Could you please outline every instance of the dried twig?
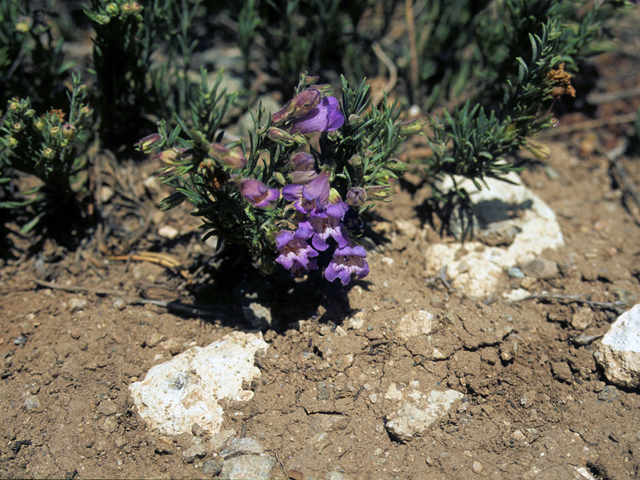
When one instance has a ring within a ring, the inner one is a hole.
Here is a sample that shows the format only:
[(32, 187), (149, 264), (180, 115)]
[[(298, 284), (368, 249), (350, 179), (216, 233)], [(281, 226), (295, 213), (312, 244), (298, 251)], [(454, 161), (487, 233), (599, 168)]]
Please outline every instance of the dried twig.
[(168, 254), (144, 251), (129, 255), (113, 255), (107, 256), (107, 260), (132, 261), (144, 261), (152, 263), (155, 263), (168, 268), (177, 268), (181, 266), (181, 262)]
[(609, 171), (612, 178), (622, 189), (625, 196), (631, 198), (635, 204), (638, 210), (634, 211), (626, 205), (627, 210), (633, 218), (637, 225), (640, 225), (640, 196), (629, 179), (625, 170), (618, 160), (627, 148), (628, 141), (624, 137), (617, 147), (607, 152), (606, 155), (609, 161), (610, 165)]
[(542, 293), (531, 295), (519, 300), (515, 300), (508, 303), (516, 303), (528, 300), (555, 300), (565, 304), (576, 303), (596, 309), (613, 311), (620, 316), (625, 310), (626, 305), (623, 301), (609, 302), (598, 302), (584, 299), (581, 295), (571, 295), (553, 294)]
[(636, 113), (627, 113), (611, 117), (589, 120), (568, 125), (552, 128), (541, 131), (538, 135), (540, 137), (552, 137), (575, 132), (577, 131), (590, 130), (610, 125), (614, 125), (635, 122), (637, 115)]
[(372, 49), (380, 61), (382, 61), (387, 68), (388, 68), (390, 77), (389, 80), (385, 86), (382, 93), (378, 92), (373, 99), (372, 102), (376, 107), (383, 98), (384, 94), (388, 94), (392, 91), (395, 86), (397, 82), (397, 68), (393, 62), (384, 52), (378, 43), (374, 42), (372, 46)]
[(409, 41), (411, 60), (411, 88), (416, 89), (418, 85), (419, 75), (419, 69), (415, 33), (415, 24), (413, 8), (413, 0), (406, 0), (405, 7), (405, 11)]
[(448, 265), (443, 266), (435, 276), (426, 279), (427, 284), (435, 283), (440, 280), (449, 292), (453, 291), (454, 289), (450, 283), (448, 282), (446, 274)]
[(139, 297), (128, 297), (126, 293), (121, 291), (104, 289), (95, 289), (86, 287), (78, 286), (59, 285), (59, 284), (33, 279), (32, 281), (38, 285), (47, 288), (77, 293), (88, 293), (101, 296), (110, 295), (119, 297), (125, 302), (130, 305), (139, 305), (150, 304), (165, 308), (169, 311), (180, 314), (208, 318), (213, 318), (218, 319), (222, 317), (228, 317), (229, 313), (223, 308), (218, 307), (214, 308), (208, 306), (195, 304), (190, 305), (175, 301), (170, 302), (143, 298)]

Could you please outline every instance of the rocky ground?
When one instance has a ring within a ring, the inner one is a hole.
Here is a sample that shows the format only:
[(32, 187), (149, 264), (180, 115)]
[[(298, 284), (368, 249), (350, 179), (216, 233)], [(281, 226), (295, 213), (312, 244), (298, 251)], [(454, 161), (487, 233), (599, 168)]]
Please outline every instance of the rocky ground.
[[(392, 479), (631, 479), (640, 476), (640, 398), (636, 387), (612, 382), (594, 356), (613, 321), (640, 301), (640, 208), (633, 196), (640, 188), (637, 140), (629, 116), (638, 109), (637, 45), (627, 42), (622, 53), (603, 55), (593, 62), (601, 77), (596, 88), (598, 94), (589, 100), (599, 108), (594, 120), (580, 113), (564, 115), (558, 128), (540, 139), (552, 148), (549, 160), (534, 163), (521, 174), (521, 183), (547, 207), (560, 235), (549, 249), (536, 244), (511, 264), (495, 262), (474, 272), (472, 259), (517, 243), (528, 230), (521, 222), (536, 202), (501, 203), (502, 220), (515, 220), (515, 229), (462, 244), (440, 235), (438, 223), (425, 206), (429, 192), (408, 182), (392, 203), (379, 207), (369, 256), (370, 276), (345, 288), (325, 282), (312, 285), (290, 281), (284, 274), (267, 278), (226, 267), (210, 268), (214, 244), (202, 242), (197, 219), (188, 216), (186, 207), (162, 214), (153, 209), (164, 193), (153, 174), (157, 164), (115, 163), (109, 155), (98, 156), (104, 175), (97, 180), (100, 209), (114, 218), (72, 253), (46, 241), (40, 254), (27, 254), (28, 240), (13, 232), (8, 238), (20, 254), (3, 258), (0, 268), (0, 438), (0, 476), (4, 478), (155, 478)], [(145, 416), (138, 389), (153, 367), (195, 355), (194, 350), (228, 338), (266, 342), (245, 366), (251, 373), (232, 395), (221, 399), (201, 397), (211, 388), (196, 368), (164, 387), (179, 393), (197, 384), (200, 397), (181, 398), (184, 406), (207, 400), (222, 411), (219, 423), (191, 422), (178, 434), (180, 411), (166, 411), (175, 431)], [(108, 252), (127, 250), (136, 244), (135, 254), (118, 256)], [(472, 279), (485, 272), (484, 291)]]

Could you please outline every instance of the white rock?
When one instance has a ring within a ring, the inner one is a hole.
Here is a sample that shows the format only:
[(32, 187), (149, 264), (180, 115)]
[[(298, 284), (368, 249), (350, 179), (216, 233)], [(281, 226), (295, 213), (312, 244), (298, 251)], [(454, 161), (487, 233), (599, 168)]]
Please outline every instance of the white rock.
[(130, 387), (131, 395), (140, 414), (147, 422), (149, 427), (157, 429), (166, 434), (178, 434), (190, 432), (193, 424), (197, 423), (211, 434), (218, 432), (223, 420), (223, 410), (218, 402), (221, 398), (237, 401), (247, 401), (253, 397), (253, 392), (241, 389), (243, 381), (250, 381), (260, 375), (260, 370), (254, 366), (254, 356), (257, 350), (266, 350), (268, 346), (260, 333), (251, 334), (235, 332), (226, 336), (221, 340), (203, 348), (194, 347), (166, 362), (153, 367), (142, 382), (135, 382)]
[[(519, 184), (515, 185), (489, 178), (484, 179), (489, 187), (477, 192), (471, 181), (465, 180), (459, 183), (459, 187), (470, 191), (475, 213), (488, 225), (495, 222), (505, 221), (506, 214), (510, 207), (519, 208), (519, 214), (508, 220), (520, 231), (509, 247), (490, 247), (475, 241), (462, 243), (436, 244), (430, 245), (426, 252), (427, 271), (434, 276), (442, 267), (447, 266), (447, 274), (453, 286), (461, 289), (470, 296), (479, 297), (486, 297), (496, 289), (499, 278), (505, 269), (528, 261), (534, 258), (547, 248), (554, 249), (563, 245), (563, 237), (554, 212), (536, 195), (529, 189), (521, 185), (519, 176), (512, 172), (504, 178)], [(468, 253), (461, 256), (455, 254), (463, 247)], [(443, 190), (450, 188), (451, 182), (449, 180), (442, 185)], [(502, 211), (502, 216), (497, 215)]]
[(430, 334), (433, 329), (435, 321), (435, 316), (430, 312), (423, 310), (419, 310), (408, 314), (401, 318), (398, 324), (397, 335), (404, 339), (408, 340), (413, 337)]
[(440, 391), (432, 391), (427, 394), (417, 390), (408, 395), (413, 401), (405, 403), (396, 411), (388, 415), (389, 420), (386, 425), (389, 434), (395, 439), (402, 442), (408, 442), (415, 436), (423, 433), (435, 422), (450, 410), (453, 405), (464, 396), (462, 393), (452, 390)]
[(640, 386), (640, 304), (637, 304), (630, 310), (622, 314), (613, 324), (602, 340), (595, 355), (596, 359), (604, 369), (605, 374), (610, 381), (617, 385), (632, 388)]
[(158, 235), (160, 236), (171, 240), (175, 238), (179, 235), (179, 231), (176, 228), (169, 225), (165, 225), (158, 229)]

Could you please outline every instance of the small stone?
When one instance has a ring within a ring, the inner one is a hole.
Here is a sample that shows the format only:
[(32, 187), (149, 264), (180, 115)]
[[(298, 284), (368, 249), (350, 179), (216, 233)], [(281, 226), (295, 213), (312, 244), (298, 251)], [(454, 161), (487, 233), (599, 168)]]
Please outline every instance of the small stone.
[(72, 312), (83, 308), (87, 305), (88, 301), (86, 299), (76, 298), (71, 298), (69, 302), (70, 307)]
[(209, 447), (213, 452), (217, 453), (228, 446), (233, 440), (236, 435), (236, 431), (232, 429), (228, 430), (223, 430), (219, 432), (215, 433), (209, 441)]
[(571, 370), (569, 366), (566, 362), (554, 362), (551, 366), (553, 375), (560, 381), (568, 383), (571, 383), (572, 375)]
[(99, 191), (99, 196), (102, 203), (106, 203), (113, 197), (115, 193), (114, 190), (107, 186), (102, 186)]
[(121, 449), (127, 444), (126, 440), (122, 437), (118, 437), (114, 440), (114, 444), (116, 448)]
[(110, 416), (116, 414), (117, 410), (117, 405), (109, 399), (106, 399), (101, 401), (97, 409), (97, 413), (106, 416)]
[(243, 306), (242, 309), (245, 320), (255, 329), (268, 329), (272, 323), (272, 316), (269, 308), (257, 302), (252, 302), (247, 306)]
[(118, 299), (113, 302), (113, 307), (117, 309), (118, 310), (123, 310), (125, 307), (126, 309), (126, 302), (122, 299)]
[(602, 339), (597, 351), (594, 355), (598, 363), (603, 367), (606, 377), (614, 384), (627, 388), (637, 388), (640, 384), (640, 334), (640, 304), (637, 304), (630, 310), (619, 316)]
[(408, 340), (413, 337), (430, 334), (432, 332), (435, 322), (435, 317), (433, 313), (424, 310), (420, 310), (406, 315), (400, 319), (398, 326), (397, 335), (404, 339)]
[(38, 397), (30, 394), (28, 394), (24, 404), (27, 411), (34, 412), (38, 413), (43, 411), (43, 410)]
[(522, 270), (517, 267), (511, 267), (507, 269), (507, 272), (510, 278), (520, 279), (524, 279), (525, 275), (522, 271)]
[(520, 442), (524, 442), (526, 439), (525, 435), (519, 430), (517, 430), (512, 433), (511, 437), (515, 440)]
[(158, 344), (166, 339), (166, 336), (156, 331), (154, 331), (147, 335), (145, 342), (145, 345), (150, 348), (152, 348), (158, 345)]
[(217, 459), (213, 459), (205, 462), (202, 469), (202, 473), (206, 476), (214, 477), (220, 474), (222, 470), (222, 463)]
[(81, 334), (78, 330), (74, 329), (70, 329), (72, 330), (69, 330), (69, 334), (71, 337), (72, 338), (76, 340), (80, 338)]
[(478, 462), (479, 461), (474, 461), (472, 465), (472, 471), (473, 469), (474, 473), (479, 474), (483, 471), (484, 467), (483, 467), (482, 463)]
[(249, 455), (243, 455), (238, 457), (232, 458), (225, 461), (220, 475), (220, 480), (238, 480), (242, 479), (265, 480), (269, 480), (271, 471), (275, 463), (275, 459), (271, 456)]
[(335, 471), (330, 471), (332, 472), (328, 472), (325, 478), (325, 480), (349, 480), (347, 476), (346, 476), (342, 473)]
[(571, 323), (572, 327), (578, 330), (584, 330), (590, 326), (594, 318), (594, 314), (590, 307), (582, 307), (572, 316)]
[(206, 452), (205, 445), (201, 443), (199, 438), (195, 443), (188, 448), (182, 452), (183, 459), (185, 463), (193, 463), (196, 459), (200, 459), (206, 457)]
[(235, 440), (225, 449), (220, 452), (220, 456), (226, 460), (227, 459), (242, 455), (261, 455), (264, 451), (264, 447), (260, 443), (253, 439), (246, 437)]
[(547, 280), (557, 277), (559, 273), (557, 263), (547, 259), (537, 258), (524, 264), (522, 268), (523, 272), (527, 275), (538, 279)]
[(530, 390), (532, 391), (527, 391), (520, 399), (520, 405), (526, 408), (528, 408), (532, 406), (535, 400), (537, 393), (536, 391)]
[(175, 228), (171, 226), (167, 225), (165, 225), (158, 229), (158, 235), (164, 238), (171, 240), (175, 239), (179, 234), (179, 231)]

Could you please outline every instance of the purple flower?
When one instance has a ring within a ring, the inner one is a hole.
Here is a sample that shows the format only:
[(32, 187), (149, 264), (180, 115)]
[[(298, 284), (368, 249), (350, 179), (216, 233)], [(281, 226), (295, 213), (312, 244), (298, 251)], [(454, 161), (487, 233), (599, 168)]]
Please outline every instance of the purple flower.
[(277, 249), (280, 254), (275, 260), (286, 268), (293, 271), (308, 270), (317, 268), (316, 262), (312, 258), (318, 256), (318, 252), (311, 247), (305, 239), (297, 237), (293, 232), (286, 230), (282, 230), (276, 238), (276, 243)]
[(345, 118), (343, 114), (340, 110), (338, 100), (334, 97), (324, 97), (319, 104), (304, 115), (293, 119), (291, 122), (291, 128), (290, 132), (293, 134), (306, 134), (314, 132), (323, 132), (335, 130), (339, 128), (344, 124)]
[(268, 188), (263, 182), (253, 179), (248, 178), (246, 179), (242, 179), (237, 182), (240, 193), (248, 202), (257, 207), (265, 207), (269, 205), (269, 203), (278, 199), (280, 195), (279, 190)]
[(245, 156), (239, 151), (228, 148), (218, 143), (211, 143), (208, 152), (209, 156), (219, 162), (221, 165), (229, 167), (233, 169), (239, 169), (244, 167), (247, 163)]
[(369, 272), (369, 268), (365, 259), (367, 254), (365, 248), (350, 242), (343, 248), (337, 248), (333, 255), (333, 258), (325, 270), (325, 278), (332, 282), (337, 278), (341, 279), (342, 284), (346, 285), (350, 282), (352, 273), (355, 273), (358, 279), (366, 277)]
[(307, 185), (287, 185), (282, 190), (283, 197), (287, 200), (294, 202), (294, 207), (302, 213), (314, 215), (324, 212), (329, 198), (330, 192), (329, 174), (326, 172), (322, 172)]
[[(339, 248), (346, 247), (349, 241), (348, 232), (342, 224), (340, 218), (329, 215), (323, 213), (310, 217), (307, 221), (299, 223), (296, 235), (300, 232), (300, 236), (307, 239), (311, 237), (313, 247), (319, 251), (325, 251), (329, 246), (327, 241), (330, 236), (337, 242)], [(302, 235), (309, 235), (304, 237)]]

